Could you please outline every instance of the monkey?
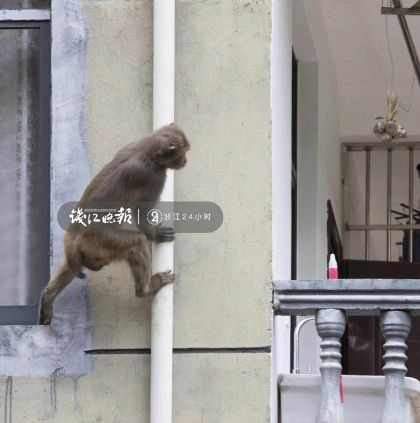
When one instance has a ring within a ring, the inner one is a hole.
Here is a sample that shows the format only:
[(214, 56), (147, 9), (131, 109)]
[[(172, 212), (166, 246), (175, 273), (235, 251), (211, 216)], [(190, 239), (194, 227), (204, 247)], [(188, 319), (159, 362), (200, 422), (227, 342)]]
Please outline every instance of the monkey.
[[(53, 316), (53, 303), (62, 290), (71, 283), (76, 276), (84, 277), (83, 268), (97, 272), (114, 261), (127, 261), (135, 283), (135, 294), (139, 297), (154, 295), (161, 287), (174, 282), (174, 274), (169, 271), (151, 274), (151, 241), (160, 242), (168, 242), (174, 239), (174, 228), (139, 225), (127, 227), (123, 225), (89, 225), (89, 226), (73, 225), (64, 233), (64, 261), (58, 270), (48, 283), (41, 296), (40, 302), (39, 323), (45, 325), (50, 324)], [(137, 207), (146, 202), (150, 207), (156, 204), (164, 187), (167, 169), (179, 170), (187, 164), (186, 152), (191, 149), (185, 133), (174, 123), (161, 128), (139, 141), (129, 144), (118, 151), (113, 159), (100, 170), (87, 186), (77, 206), (83, 209), (98, 204), (117, 207), (128, 204)]]

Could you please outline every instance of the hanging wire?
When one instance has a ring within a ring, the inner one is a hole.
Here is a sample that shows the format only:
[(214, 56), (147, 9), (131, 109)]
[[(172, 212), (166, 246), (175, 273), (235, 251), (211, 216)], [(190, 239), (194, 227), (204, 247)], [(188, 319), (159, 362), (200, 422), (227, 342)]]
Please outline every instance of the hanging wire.
[(409, 98), (409, 102), (408, 105), (405, 105), (400, 102), (399, 107), (401, 109), (405, 112), (410, 112), (414, 102), (414, 97), (415, 91), (414, 87), (415, 87), (416, 76), (414, 73), (413, 75), (410, 90)]
[(390, 42), (389, 29), (388, 15), (386, 15), (385, 18), (385, 31), (387, 50), (390, 63), (391, 71), (389, 79), (389, 84), (388, 82), (389, 89), (393, 91), (395, 87), (395, 63), (393, 54)]
[[(389, 15), (385, 15), (385, 32), (387, 51), (390, 63), (391, 70), (389, 77), (388, 88), (391, 92), (395, 92), (395, 61), (393, 53), (390, 39), (389, 28), (389, 20), (388, 22)], [(415, 91), (414, 89), (416, 77), (415, 73), (413, 71), (413, 75), (410, 88), (409, 100), (408, 104), (403, 104), (400, 100), (398, 107), (406, 113), (410, 112), (414, 102), (414, 95)], [(387, 7), (392, 7), (392, 4), (391, 0), (388, 0)], [(382, 0), (382, 4), (384, 5), (384, 0)]]

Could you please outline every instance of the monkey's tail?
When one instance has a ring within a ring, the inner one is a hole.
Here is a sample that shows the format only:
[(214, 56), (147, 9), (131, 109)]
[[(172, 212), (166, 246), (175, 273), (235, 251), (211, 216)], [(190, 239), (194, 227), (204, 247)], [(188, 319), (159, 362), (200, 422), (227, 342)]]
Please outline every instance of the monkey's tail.
[(41, 297), (39, 315), (39, 323), (43, 325), (48, 325), (51, 321), (53, 313), (53, 304), (56, 298), (64, 289), (68, 285), (69, 285), (81, 270), (81, 269), (76, 270), (71, 269), (67, 262), (64, 262), (59, 269), (51, 279), (46, 287), (43, 292)]

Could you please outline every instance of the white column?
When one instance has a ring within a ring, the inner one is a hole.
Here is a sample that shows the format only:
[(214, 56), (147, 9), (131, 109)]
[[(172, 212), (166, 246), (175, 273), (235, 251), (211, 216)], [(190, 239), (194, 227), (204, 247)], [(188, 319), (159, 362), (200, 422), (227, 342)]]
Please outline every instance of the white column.
[[(172, 384), (173, 374), (172, 370), (173, 330), (173, 285), (167, 285), (160, 290), (153, 299), (151, 323), (151, 412), (150, 423), (172, 423)], [(154, 0), (154, 16), (153, 99), (153, 125), (155, 129), (174, 121), (175, 87), (175, 0)], [(153, 273), (174, 269), (174, 242), (157, 244), (153, 245)], [(167, 180), (161, 197), (161, 201), (174, 201), (174, 188), (173, 171), (168, 171)]]
[(384, 365), (383, 369), (385, 376), (385, 402), (382, 420), (382, 423), (403, 423), (409, 421), (408, 414), (408, 407), (409, 407), (404, 388), (404, 379), (407, 372), (406, 362), (407, 360), (407, 347), (406, 340), (410, 331), (411, 325), (411, 319), (409, 313), (401, 311), (388, 311), (383, 314), (381, 318), (381, 328), (385, 340), (384, 349)]
[[(292, 114), (291, 109), (292, 53), (292, 0), (272, 0), (271, 90), (272, 122), (272, 272), (273, 280), (290, 279), (291, 263), (291, 124)], [(274, 322), (272, 365), (273, 372), (272, 397), (272, 423), (277, 422), (277, 378), (279, 373), (290, 373), (290, 317), (275, 317)]]

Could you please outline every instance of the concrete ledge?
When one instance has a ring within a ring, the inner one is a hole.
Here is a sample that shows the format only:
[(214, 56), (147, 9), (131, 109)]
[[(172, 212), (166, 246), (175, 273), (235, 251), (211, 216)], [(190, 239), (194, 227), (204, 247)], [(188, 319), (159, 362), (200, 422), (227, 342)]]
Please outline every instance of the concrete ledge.
[(0, 10), (0, 22), (3, 21), (46, 21), (50, 20), (51, 16), (50, 10), (46, 9), (23, 9), (21, 10)]
[(382, 311), (397, 310), (409, 311), (415, 315), (420, 315), (420, 280), (412, 279), (401, 280), (395, 279), (343, 279), (341, 280), (294, 281), (278, 281), (273, 284), (274, 290), (273, 307), (276, 314), (283, 315), (299, 315), (312, 314), (321, 309), (342, 309), (349, 315), (379, 315)]
[(87, 287), (85, 281), (75, 280), (59, 297), (56, 302), (54, 316), (51, 326), (42, 326), (38, 325), (30, 326), (13, 325), (9, 326), (0, 326), (0, 376), (45, 377), (54, 374), (70, 376), (79, 376), (89, 373), (92, 369), (92, 362), (91, 357), (87, 356), (84, 351), (90, 346), (90, 337), (91, 327), (87, 314)]

